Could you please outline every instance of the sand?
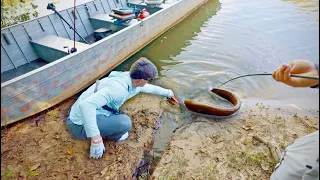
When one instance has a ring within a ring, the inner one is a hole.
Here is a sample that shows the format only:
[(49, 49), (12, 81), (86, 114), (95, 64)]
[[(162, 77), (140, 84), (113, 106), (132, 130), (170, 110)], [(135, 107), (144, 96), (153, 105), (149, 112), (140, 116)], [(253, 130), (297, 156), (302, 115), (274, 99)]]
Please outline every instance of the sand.
[[(77, 98), (71, 98), (60, 104), (41, 114), (14, 124), (2, 129), (1, 134), (1, 178), (4, 179), (131, 179), (143, 156), (145, 151), (151, 148), (153, 143), (153, 135), (158, 126), (157, 122), (162, 111), (160, 107), (160, 103), (161, 97), (143, 94), (141, 94), (136, 97), (126, 102), (121, 108), (123, 112), (131, 117), (133, 123), (133, 127), (127, 140), (119, 142), (104, 141), (107, 151), (100, 160), (90, 159), (89, 155), (90, 141), (82, 141), (74, 139), (67, 130), (65, 120), (68, 116), (67, 112)], [(39, 119), (38, 125), (35, 123)]]
[[(163, 112), (172, 114), (176, 121), (183, 121), (178, 118), (183, 108), (172, 105), (162, 97), (144, 94), (140, 94), (125, 103), (121, 110), (132, 118), (133, 128), (128, 139), (121, 142), (104, 141), (108, 152), (99, 160), (89, 159), (89, 152), (90, 142), (77, 140), (71, 137), (65, 125), (68, 110), (75, 101), (75, 96), (41, 114), (3, 128), (1, 132), (1, 179), (150, 179), (145, 172), (153, 172), (151, 179), (256, 179), (268, 179), (277, 161), (273, 160), (270, 150), (266, 144), (262, 143), (254, 138), (258, 136), (278, 149), (274, 150), (282, 151), (296, 139), (317, 130), (319, 126), (319, 110), (299, 110), (293, 107), (262, 104), (249, 104), (244, 102), (238, 114), (230, 118), (217, 120), (194, 115), (184, 117), (189, 119), (182, 119), (187, 123), (176, 130), (169, 144), (163, 153), (158, 164), (152, 163), (151, 150), (154, 140), (154, 134), (159, 125), (158, 121)], [(141, 164), (146, 164), (143, 176), (138, 178), (133, 175)]]
[(296, 139), (319, 129), (319, 111), (314, 110), (300, 111), (291, 107), (283, 107), (265, 105), (260, 103), (255, 105), (243, 105), (238, 114), (230, 118), (217, 120), (194, 115), (190, 116), (190, 122), (182, 126), (175, 132), (169, 145), (163, 154), (152, 176), (152, 179), (233, 179), (246, 180), (269, 179), (274, 167), (278, 161), (278, 156), (275, 161), (267, 145), (259, 141), (256, 137), (260, 138), (264, 141), (271, 144), (274, 152), (279, 154)]

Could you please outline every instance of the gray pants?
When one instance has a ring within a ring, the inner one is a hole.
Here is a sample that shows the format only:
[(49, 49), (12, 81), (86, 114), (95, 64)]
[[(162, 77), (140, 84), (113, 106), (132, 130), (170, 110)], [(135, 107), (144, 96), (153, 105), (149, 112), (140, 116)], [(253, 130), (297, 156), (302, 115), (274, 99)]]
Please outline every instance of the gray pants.
[[(120, 115), (113, 115), (109, 116), (101, 115), (97, 115), (97, 123), (100, 133), (101, 136), (106, 139), (110, 140), (117, 141), (127, 132), (131, 130), (132, 125), (131, 120), (128, 116), (123, 114), (118, 114)], [(87, 137), (84, 127), (84, 125), (78, 125), (73, 123), (70, 119), (71, 118), (67, 118), (66, 125), (69, 131), (72, 135), (74, 138), (82, 140), (86, 140), (91, 139)]]
[(315, 132), (305, 136), (298, 139), (291, 145), (287, 147), (280, 160), (280, 163), (276, 167), (273, 173), (270, 178), (272, 180), (319, 180), (319, 131)]

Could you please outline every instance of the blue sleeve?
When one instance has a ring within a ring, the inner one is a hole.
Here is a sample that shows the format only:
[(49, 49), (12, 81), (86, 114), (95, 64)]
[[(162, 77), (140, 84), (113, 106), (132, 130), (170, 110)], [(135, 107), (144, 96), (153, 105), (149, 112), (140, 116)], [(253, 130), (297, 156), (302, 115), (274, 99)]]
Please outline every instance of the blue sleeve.
[(120, 107), (125, 100), (126, 94), (128, 92), (123, 89), (125, 88), (109, 87), (108, 88), (104, 88), (95, 93), (88, 97), (80, 103), (79, 107), (80, 107), (81, 114), (83, 121), (85, 131), (87, 135), (87, 137), (92, 137), (100, 134), (100, 132), (97, 125), (96, 113), (96, 109), (97, 109), (105, 105), (107, 105), (112, 108), (116, 108)]
[(164, 96), (168, 97), (169, 93), (169, 90), (155, 85), (149, 84), (145, 84), (142, 88), (141, 86), (140, 92), (142, 92), (152, 94)]

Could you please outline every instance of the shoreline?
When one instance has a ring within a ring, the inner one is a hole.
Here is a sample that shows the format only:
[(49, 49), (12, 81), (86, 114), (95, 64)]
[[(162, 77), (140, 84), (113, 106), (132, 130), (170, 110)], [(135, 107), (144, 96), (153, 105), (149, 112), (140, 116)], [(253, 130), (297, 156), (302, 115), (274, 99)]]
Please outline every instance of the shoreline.
[[(151, 171), (153, 179), (166, 178), (158, 174), (188, 179), (192, 177), (207, 178), (217, 177), (224, 178), (231, 176), (236, 178), (235, 172), (240, 172), (245, 179), (254, 178), (253, 174), (248, 173), (247, 170), (242, 171), (227, 163), (232, 156), (232, 161), (239, 163), (247, 162), (241, 165), (263, 177), (268, 177), (272, 168), (270, 156), (266, 147), (252, 138), (255, 133), (268, 141), (271, 141), (283, 149), (297, 138), (302, 136), (319, 128), (319, 109), (305, 109), (276, 101), (270, 101), (258, 100), (263, 103), (255, 103), (258, 99), (245, 99), (237, 115), (227, 119), (214, 120), (191, 114), (184, 116), (188, 119), (173, 119), (178, 123), (184, 123), (180, 127), (174, 130), (169, 142), (159, 156), (154, 157), (153, 146), (155, 142), (155, 134), (161, 127), (159, 123), (160, 117), (164, 112), (173, 114), (175, 118), (183, 113), (181, 110), (173, 107), (161, 97), (141, 93), (136, 97), (128, 100), (120, 109), (132, 118), (133, 128), (128, 139), (117, 143), (109, 141), (104, 141), (108, 151), (101, 160), (89, 159), (88, 155), (90, 142), (75, 140), (67, 131), (64, 123), (69, 109), (76, 99), (71, 98), (46, 112), (9, 126), (1, 131), (1, 157), (2, 161), (1, 170), (3, 179), (22, 178), (26, 179), (51, 178), (70, 178), (113, 179), (130, 178), (139, 171), (139, 175), (143, 175), (146, 179)], [(253, 126), (251, 131), (242, 128), (249, 123)], [(251, 152), (247, 156), (250, 161), (244, 160), (243, 152)], [(261, 165), (259, 158), (264, 160), (268, 163)], [(190, 173), (200, 171), (202, 175)], [(272, 131), (280, 127), (279, 132)], [(215, 162), (209, 164), (205, 161)], [(258, 148), (262, 151), (254, 151)], [(195, 165), (198, 169), (192, 169)], [(35, 124), (38, 119), (38, 126)], [(217, 170), (218, 166), (222, 171)], [(217, 161), (217, 157), (222, 159)]]

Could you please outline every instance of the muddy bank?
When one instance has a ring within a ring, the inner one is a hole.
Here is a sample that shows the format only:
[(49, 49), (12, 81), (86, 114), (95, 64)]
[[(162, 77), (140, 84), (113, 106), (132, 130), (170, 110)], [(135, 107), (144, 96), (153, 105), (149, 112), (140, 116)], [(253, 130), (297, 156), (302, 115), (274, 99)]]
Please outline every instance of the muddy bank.
[[(168, 147), (165, 151), (152, 176), (152, 179), (237, 179), (241, 180), (254, 179), (268, 179), (270, 176), (276, 163), (267, 144), (268, 142), (273, 146), (274, 152), (283, 151), (285, 147), (293, 143), (295, 139), (315, 131), (319, 128), (319, 110), (303, 110), (298, 107), (286, 106), (279, 106), (275, 105), (271, 106), (263, 104), (244, 104), (238, 115), (228, 119), (220, 120), (214, 120), (192, 115), (190, 123), (184, 125), (176, 131)], [(266, 142), (266, 143), (261, 142), (259, 138)]]
[(133, 128), (129, 133), (130, 137), (126, 140), (118, 143), (104, 140), (107, 151), (100, 160), (89, 159), (89, 155), (90, 141), (80, 141), (72, 138), (67, 129), (64, 122), (67, 117), (69, 109), (76, 99), (72, 98), (53, 108), (40, 116), (31, 118), (15, 124), (9, 127), (2, 129), (1, 134), (1, 178), (4, 179), (130, 179), (134, 173), (142, 158), (144, 151), (152, 146), (153, 142), (153, 134), (158, 125), (157, 121), (162, 110), (160, 106), (161, 97), (141, 94), (136, 97), (126, 102), (121, 108), (123, 112), (132, 118)]

